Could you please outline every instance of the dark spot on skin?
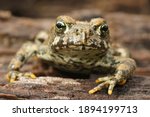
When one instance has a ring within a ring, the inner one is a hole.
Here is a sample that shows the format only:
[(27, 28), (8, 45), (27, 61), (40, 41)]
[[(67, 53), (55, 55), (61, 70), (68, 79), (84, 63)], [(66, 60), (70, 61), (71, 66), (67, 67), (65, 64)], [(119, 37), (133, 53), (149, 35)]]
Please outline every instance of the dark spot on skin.
[(64, 60), (64, 57), (58, 54), (57, 56), (63, 60)]
[(86, 61), (87, 63), (91, 62), (91, 59), (89, 59)]
[(78, 59), (82, 61), (83, 59), (84, 58), (80, 58)]
[(21, 55), (19, 55), (18, 54), (17, 59), (22, 62), (25, 60), (25, 56)]
[(55, 58), (57, 57), (52, 54), (50, 55), (54, 58)]
[(77, 29), (75, 31), (77, 34), (79, 30)]
[(91, 28), (89, 31), (89, 36), (91, 36), (93, 34)]

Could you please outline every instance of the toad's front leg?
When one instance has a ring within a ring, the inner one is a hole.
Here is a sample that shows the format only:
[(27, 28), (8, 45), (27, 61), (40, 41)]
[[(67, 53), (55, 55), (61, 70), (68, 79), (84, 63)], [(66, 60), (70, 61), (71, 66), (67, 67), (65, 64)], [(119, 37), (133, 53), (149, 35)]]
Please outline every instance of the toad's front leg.
[(108, 87), (108, 94), (111, 95), (114, 88), (116, 84), (122, 85), (126, 83), (127, 78), (131, 76), (136, 67), (136, 64), (134, 60), (129, 58), (115, 58), (118, 63), (118, 64), (115, 65), (115, 70), (116, 68), (114, 75), (104, 77), (100, 78), (99, 77), (96, 81), (97, 83), (101, 83), (100, 84), (91, 90), (90, 89), (89, 94), (92, 94), (100, 90), (104, 87)]
[(33, 78), (37, 77), (35, 75), (29, 72), (30, 73), (23, 73), (19, 72), (19, 70), (23, 65), (31, 56), (35, 56), (37, 52), (37, 48), (38, 49), (36, 44), (30, 43), (32, 42), (29, 42), (25, 43), (17, 53), (16, 55), (11, 61), (8, 68), (9, 70), (9, 71), (6, 76), (6, 78), (10, 81), (8, 82), (12, 82), (16, 80), (20, 77), (23, 76)]

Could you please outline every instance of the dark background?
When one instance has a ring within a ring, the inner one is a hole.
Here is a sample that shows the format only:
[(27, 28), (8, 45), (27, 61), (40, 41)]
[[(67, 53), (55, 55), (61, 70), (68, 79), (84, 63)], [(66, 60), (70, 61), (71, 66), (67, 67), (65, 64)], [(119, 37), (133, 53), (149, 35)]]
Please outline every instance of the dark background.
[(18, 0), (0, 0), (0, 9), (5, 10), (9, 10), (11, 11), (13, 15), (17, 16), (36, 17), (55, 17), (62, 14), (66, 14), (67, 13), (76, 10), (89, 9), (97, 9), (103, 12), (123, 12), (141, 14), (149, 14), (150, 12), (150, 1), (148, 0), (22, 0), (24, 1)]

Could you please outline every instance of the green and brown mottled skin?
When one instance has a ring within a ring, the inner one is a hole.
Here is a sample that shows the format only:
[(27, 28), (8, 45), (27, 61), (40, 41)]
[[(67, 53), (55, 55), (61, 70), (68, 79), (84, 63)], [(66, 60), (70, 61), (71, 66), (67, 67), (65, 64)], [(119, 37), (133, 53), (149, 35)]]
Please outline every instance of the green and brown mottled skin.
[(112, 94), (113, 89), (116, 84), (122, 85), (126, 82), (127, 78), (131, 76), (136, 67), (136, 63), (133, 59), (129, 58), (128, 53), (124, 48), (115, 48), (111, 47), (110, 42), (109, 30), (108, 26), (106, 22), (103, 18), (93, 18), (90, 22), (84, 21), (78, 21), (68, 16), (59, 16), (56, 20), (56, 22), (51, 28), (49, 32), (40, 32), (36, 37), (35, 42), (29, 42), (25, 43), (17, 53), (10, 63), (9, 68), (10, 72), (6, 75), (10, 82), (16, 81), (19, 77), (24, 76), (28, 77), (35, 78), (35, 75), (31, 73), (20, 73), (19, 70), (28, 59), (33, 56), (36, 56), (41, 59), (49, 62), (51, 66), (58, 69), (69, 72), (84, 74), (89, 74), (93, 72), (102, 73), (107, 73), (107, 76), (98, 78), (96, 82), (100, 84), (88, 92), (92, 94), (96, 92), (104, 87), (108, 87), (108, 94)]

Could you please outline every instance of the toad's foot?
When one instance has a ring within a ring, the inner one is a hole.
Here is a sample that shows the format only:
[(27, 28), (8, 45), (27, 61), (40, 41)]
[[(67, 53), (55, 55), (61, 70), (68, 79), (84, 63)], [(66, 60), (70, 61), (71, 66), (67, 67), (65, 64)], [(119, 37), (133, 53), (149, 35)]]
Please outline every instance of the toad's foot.
[(126, 79), (120, 78), (122, 79), (117, 80), (119, 79), (115, 78), (115, 76), (108, 76), (106, 77), (102, 77), (97, 79), (96, 82), (97, 83), (101, 83), (99, 85), (89, 91), (89, 94), (92, 94), (96, 92), (101, 90), (102, 88), (107, 87), (108, 87), (108, 94), (111, 95), (116, 84), (123, 85), (126, 83)]
[(8, 81), (12, 83), (13, 82), (17, 80), (19, 80), (20, 77), (24, 77), (34, 79), (37, 77), (32, 73), (30, 72), (25, 73), (21, 73), (17, 71), (11, 71), (7, 73), (6, 77), (8, 80)]

